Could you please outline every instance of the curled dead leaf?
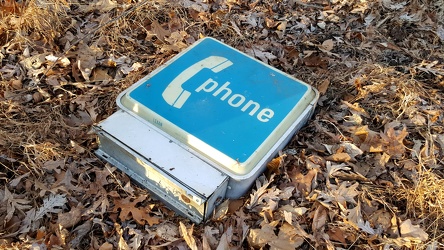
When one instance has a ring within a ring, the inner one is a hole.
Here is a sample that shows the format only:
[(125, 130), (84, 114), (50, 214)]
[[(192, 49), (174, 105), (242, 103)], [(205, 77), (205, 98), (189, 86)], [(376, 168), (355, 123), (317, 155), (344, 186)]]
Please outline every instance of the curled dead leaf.
[(408, 220), (402, 222), (400, 225), (400, 229), (401, 237), (410, 237), (418, 239), (423, 242), (427, 240), (428, 238), (428, 234), (422, 229), (421, 229), (419, 225), (413, 225), (410, 219), (406, 219)]
[(183, 222), (180, 221), (179, 223), (180, 227), (180, 231), (182, 235), (183, 239), (184, 239), (188, 246), (192, 250), (198, 250), (195, 238), (193, 236), (193, 226), (192, 226), (188, 229)]

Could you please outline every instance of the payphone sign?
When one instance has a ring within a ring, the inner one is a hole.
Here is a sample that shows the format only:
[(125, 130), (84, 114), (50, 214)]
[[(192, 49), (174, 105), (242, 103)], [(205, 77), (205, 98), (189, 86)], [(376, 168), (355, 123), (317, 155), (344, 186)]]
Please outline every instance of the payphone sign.
[(231, 158), (241, 163), (246, 161), (278, 126), (301, 99), (308, 90), (307, 86), (288, 76), (214, 39), (209, 38), (201, 40), (189, 50), (175, 58), (164, 67), (130, 92), (130, 97), (170, 122)]

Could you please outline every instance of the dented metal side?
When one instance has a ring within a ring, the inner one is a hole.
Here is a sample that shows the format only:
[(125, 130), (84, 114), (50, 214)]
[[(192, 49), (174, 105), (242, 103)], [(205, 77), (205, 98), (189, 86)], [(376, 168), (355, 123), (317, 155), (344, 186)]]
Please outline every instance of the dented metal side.
[[(122, 112), (118, 112), (95, 128), (99, 138), (99, 148), (95, 153), (100, 157), (109, 162), (143, 186), (149, 190), (157, 197), (179, 213), (198, 223), (210, 217), (217, 203), (224, 198), (229, 178), (193, 155), (181, 149), (165, 137), (141, 123), (136, 119)], [(167, 155), (174, 161), (166, 162), (167, 157), (161, 159), (148, 157), (145, 151), (150, 149), (163, 150), (163, 155)]]

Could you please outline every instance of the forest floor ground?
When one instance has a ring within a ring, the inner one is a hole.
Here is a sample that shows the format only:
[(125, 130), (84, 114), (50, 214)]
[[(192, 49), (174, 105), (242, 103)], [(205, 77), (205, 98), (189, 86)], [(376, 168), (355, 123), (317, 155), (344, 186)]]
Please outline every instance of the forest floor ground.
[[(79, 0), (2, 0), (0, 7), (0, 219), (0, 246), (14, 249), (144, 249), (148, 248), (177, 249), (444, 249), (444, 113), (444, 0), (438, 0), (189, 0), (168, 1), (158, 0)], [(223, 203), (211, 220), (197, 225), (177, 215), (115, 168), (95, 157), (97, 138), (90, 128), (116, 111), (115, 101), (118, 94), (201, 38), (207, 36), (215, 38), (316, 87), (321, 93), (314, 115), (276, 158), (268, 164), (268, 169), (243, 198)]]

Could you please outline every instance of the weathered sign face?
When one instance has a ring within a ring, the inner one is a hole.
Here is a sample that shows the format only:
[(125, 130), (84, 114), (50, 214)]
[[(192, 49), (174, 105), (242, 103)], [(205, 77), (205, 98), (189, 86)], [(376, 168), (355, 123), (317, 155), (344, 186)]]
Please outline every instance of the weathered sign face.
[(311, 87), (214, 39), (208, 38), (201, 41), (131, 88), (121, 99), (122, 107), (154, 124), (180, 141), (210, 158), (228, 171), (242, 175), (252, 171), (259, 160), (272, 146), (303, 110), (316, 94)]

